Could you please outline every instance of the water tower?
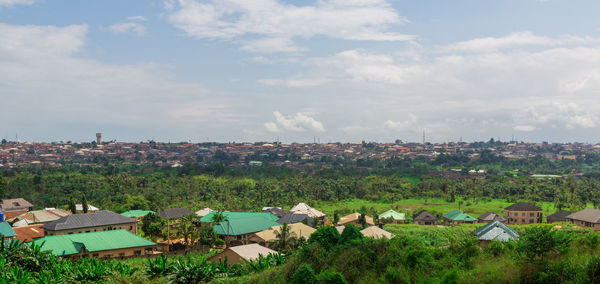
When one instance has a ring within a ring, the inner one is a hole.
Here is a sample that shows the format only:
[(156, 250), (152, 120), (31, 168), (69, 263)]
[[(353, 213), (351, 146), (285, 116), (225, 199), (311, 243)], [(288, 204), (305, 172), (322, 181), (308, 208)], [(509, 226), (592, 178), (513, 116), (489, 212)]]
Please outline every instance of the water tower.
[(102, 133), (96, 133), (96, 141), (99, 146), (102, 142)]

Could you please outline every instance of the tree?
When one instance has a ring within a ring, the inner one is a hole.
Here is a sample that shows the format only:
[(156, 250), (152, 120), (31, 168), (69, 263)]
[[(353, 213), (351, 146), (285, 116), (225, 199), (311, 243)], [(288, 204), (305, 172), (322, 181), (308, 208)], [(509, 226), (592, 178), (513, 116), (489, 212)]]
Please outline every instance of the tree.
[(227, 220), (229, 219), (225, 216), (223, 211), (219, 211), (213, 214), (211, 221), (213, 221), (211, 222), (217, 224)]
[(334, 213), (333, 220), (334, 218), (334, 224), (337, 224), (338, 223), (340, 219), (338, 211), (336, 210)]
[(336, 228), (332, 226), (324, 226), (319, 228), (310, 236), (308, 241), (310, 244), (317, 243), (326, 249), (330, 249), (336, 246), (339, 240), (340, 235)]
[(281, 230), (276, 230), (274, 231), (275, 237), (275, 244), (274, 244), (276, 249), (282, 251), (286, 251), (295, 247), (296, 247), (297, 243), (297, 236), (294, 232), (290, 232), (290, 228), (287, 223), (285, 223), (281, 226)]
[(355, 226), (352, 224), (348, 224), (344, 229), (340, 237), (339, 242), (341, 244), (350, 242), (351, 241), (357, 239), (361, 239), (363, 236), (359, 229)]
[(75, 199), (71, 197), (69, 204), (69, 212), (70, 210), (72, 214), (76, 214), (77, 213), (76, 208), (76, 204)]
[(363, 214), (365, 213), (361, 213), (359, 217), (359, 220), (358, 220), (362, 227), (365, 228), (367, 223), (366, 222), (366, 216)]
[(88, 204), (87, 199), (85, 195), (83, 195), (82, 202), (82, 210), (84, 214), (87, 213), (88, 213)]
[(183, 238), (186, 245), (191, 245), (189, 244), (194, 242), (195, 235), (196, 236), (197, 236), (196, 227), (192, 222), (192, 217), (191, 215), (189, 216), (185, 216), (181, 218), (179, 223), (177, 227), (177, 230), (178, 236)]
[(148, 214), (142, 218), (142, 223), (141, 228), (144, 233), (149, 236), (154, 237), (160, 237), (162, 233), (163, 225), (163, 220), (161, 217), (154, 213), (150, 213)]

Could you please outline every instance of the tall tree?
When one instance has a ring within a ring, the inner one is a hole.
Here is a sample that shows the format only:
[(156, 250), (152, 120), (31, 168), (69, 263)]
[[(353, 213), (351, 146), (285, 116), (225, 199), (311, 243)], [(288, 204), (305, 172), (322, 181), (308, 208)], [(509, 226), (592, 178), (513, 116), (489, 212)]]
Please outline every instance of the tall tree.
[(69, 210), (70, 210), (72, 214), (76, 214), (77, 213), (76, 210), (76, 203), (74, 198), (72, 196), (69, 203)]
[(285, 223), (281, 226), (280, 230), (276, 230), (274, 231), (275, 237), (275, 247), (277, 250), (284, 251), (284, 252), (294, 248), (296, 246), (298, 238), (294, 232), (290, 232), (290, 228), (287, 223)]
[(83, 195), (82, 202), (82, 210), (84, 214), (87, 213), (88, 213), (88, 204), (87, 199), (85, 195)]

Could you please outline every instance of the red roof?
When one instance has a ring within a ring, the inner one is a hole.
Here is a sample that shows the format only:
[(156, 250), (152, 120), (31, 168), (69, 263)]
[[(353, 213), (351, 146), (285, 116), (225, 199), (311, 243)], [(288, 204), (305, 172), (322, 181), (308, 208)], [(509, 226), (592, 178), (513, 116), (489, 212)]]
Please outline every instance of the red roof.
[(13, 227), (14, 232), (15, 230), (16, 235), (16, 239), (23, 242), (29, 242), (34, 240), (35, 239), (40, 238), (44, 236), (44, 229), (40, 227), (45, 224), (35, 224), (33, 225), (24, 226), (18, 227)]

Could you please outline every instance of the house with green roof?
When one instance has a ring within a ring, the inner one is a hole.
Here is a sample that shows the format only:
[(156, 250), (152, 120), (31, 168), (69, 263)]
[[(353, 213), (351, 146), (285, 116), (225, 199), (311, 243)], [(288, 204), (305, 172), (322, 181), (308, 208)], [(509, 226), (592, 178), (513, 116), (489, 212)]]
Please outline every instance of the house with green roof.
[(455, 225), (463, 223), (473, 223), (477, 222), (478, 219), (471, 216), (467, 214), (460, 210), (454, 210), (452, 211), (447, 213), (443, 215), (444, 221), (445, 224), (450, 225)]
[(152, 254), (156, 247), (155, 243), (137, 235), (131, 233), (126, 230), (116, 230), (62, 235), (48, 236), (34, 240), (32, 244), (42, 245), (42, 251), (50, 251), (53, 255), (77, 259), (85, 257), (113, 258), (139, 256)]
[(154, 211), (146, 210), (130, 210), (120, 214), (123, 215), (123, 216), (140, 220), (145, 216), (151, 213), (155, 213)]
[(239, 212), (219, 211), (213, 211), (199, 219), (200, 222), (205, 223), (212, 223), (213, 216), (216, 214), (221, 213), (226, 219), (230, 220), (244, 218), (259, 216), (272, 221), (277, 221), (279, 218), (271, 213), (267, 212)]
[(219, 237), (223, 238), (228, 246), (233, 246), (237, 245), (248, 244), (250, 238), (253, 234), (275, 226), (280, 226), (280, 224), (274, 221), (259, 215), (258, 215), (241, 218), (228, 219), (213, 226), (214, 231)]
[(519, 235), (517, 231), (502, 223), (498, 221), (493, 221), (481, 227), (477, 228), (474, 232), (480, 242), (480, 246), (486, 246), (493, 241), (501, 241), (505, 242), (514, 240), (518, 240)]
[(395, 211), (392, 209), (389, 210), (379, 215), (379, 220), (386, 220), (383, 222), (388, 223), (404, 223), (405, 221), (405, 213), (399, 213)]
[(5, 239), (13, 239), (16, 237), (16, 233), (15, 232), (12, 228), (10, 224), (6, 222), (0, 222), (0, 235), (2, 235), (2, 238)]

